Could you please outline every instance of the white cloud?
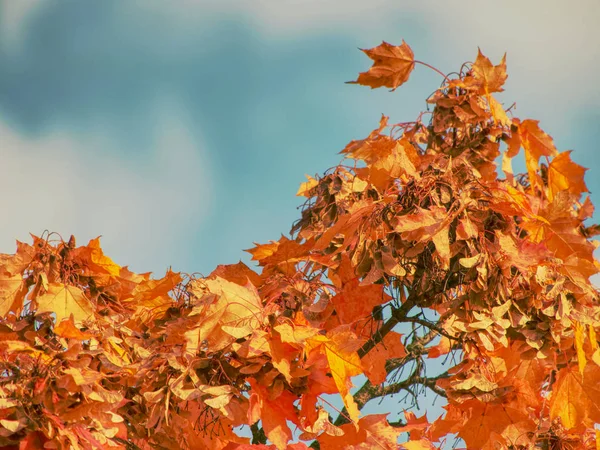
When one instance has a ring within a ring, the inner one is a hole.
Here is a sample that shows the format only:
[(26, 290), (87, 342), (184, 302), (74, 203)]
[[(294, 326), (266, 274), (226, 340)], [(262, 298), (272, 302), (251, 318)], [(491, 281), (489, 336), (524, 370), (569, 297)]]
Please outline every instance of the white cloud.
[(26, 28), (28, 20), (38, 9), (43, 4), (43, 0), (0, 0), (0, 44), (2, 43), (6, 46), (17, 46)]
[(130, 266), (133, 270), (161, 272), (177, 260), (189, 260), (185, 236), (198, 229), (210, 207), (210, 174), (204, 149), (198, 148), (197, 139), (189, 135), (190, 125), (176, 104), (168, 100), (157, 104), (154, 114), (156, 126), (151, 131), (154, 145), (143, 157), (126, 157), (132, 154), (119, 142), (98, 132), (77, 134), (58, 130), (35, 139), (24, 136), (0, 121), (0, 140), (2, 147), (2, 163), (0, 167), (0, 186), (3, 217), (0, 223), (0, 252), (14, 253), (14, 239), (30, 242), (29, 232), (39, 235), (46, 229), (60, 233), (65, 240), (73, 233), (81, 245), (88, 239), (102, 235), (103, 248), (117, 263)]

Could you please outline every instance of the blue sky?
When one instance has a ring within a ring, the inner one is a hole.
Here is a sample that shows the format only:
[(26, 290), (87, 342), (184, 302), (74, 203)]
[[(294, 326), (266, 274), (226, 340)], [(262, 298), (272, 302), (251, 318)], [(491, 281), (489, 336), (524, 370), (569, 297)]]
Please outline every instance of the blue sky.
[(408, 84), (393, 93), (345, 84), (371, 65), (360, 51), (386, 41), (399, 44), (404, 37), (418, 58), (448, 72), (475, 58), (478, 46), (496, 63), (506, 50), (509, 76), (502, 99), (507, 105), (517, 101), (516, 116), (539, 119), (542, 128), (554, 137), (559, 150), (574, 149), (573, 160), (589, 168), (587, 182), (595, 200), (600, 187), (600, 161), (596, 146), (600, 138), (600, 90), (597, 81), (600, 64), (600, 5), (596, 0), (507, 2), (464, 1), (450, 10), (440, 1), (223, 0), (219, 1), (102, 0), (97, 2), (22, 0), (0, 0), (0, 185), (4, 201), (0, 233), (0, 253), (15, 252), (14, 239), (28, 240), (28, 231), (38, 235), (46, 229), (77, 237), (80, 244), (100, 234), (105, 251), (118, 263), (136, 270), (163, 273), (166, 268), (208, 274), (216, 265), (250, 259), (242, 250), (285, 234), (299, 214), (296, 191), (305, 174), (315, 175), (340, 162), (339, 152), (350, 139), (362, 138), (376, 126), (382, 112), (396, 122), (411, 120), (425, 107), (424, 99), (441, 83), (438, 74), (418, 66)]

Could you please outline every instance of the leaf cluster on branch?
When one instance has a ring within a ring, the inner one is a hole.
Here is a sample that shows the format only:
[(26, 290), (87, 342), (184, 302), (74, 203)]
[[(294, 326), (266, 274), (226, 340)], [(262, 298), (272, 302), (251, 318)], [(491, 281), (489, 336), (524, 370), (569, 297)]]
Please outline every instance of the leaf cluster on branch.
[[(169, 272), (161, 279), (134, 273), (105, 256), (96, 238), (83, 247), (52, 234), (34, 237), (32, 244), (18, 242), (16, 254), (0, 254), (0, 448), (149, 449), (307, 449), (400, 448), (412, 450), (441, 448), (457, 436), (471, 449), (519, 449), (596, 448), (598, 437), (593, 425), (600, 422), (600, 354), (596, 333), (600, 326), (598, 291), (589, 280), (598, 270), (592, 238), (600, 228), (586, 225), (594, 210), (583, 179), (585, 169), (573, 162), (568, 151), (561, 153), (535, 120), (517, 118), (494, 97), (507, 79), (505, 60), (494, 66), (480, 51), (474, 63), (464, 64), (459, 73), (444, 75), (441, 86), (427, 99), (428, 109), (414, 121), (390, 125), (386, 116), (366, 139), (352, 141), (343, 149), (344, 163), (302, 184), (297, 194), (308, 198), (290, 236), (248, 250), (261, 269), (257, 272), (242, 263), (219, 266), (205, 278)], [(409, 46), (384, 43), (365, 52), (375, 63), (353, 83), (395, 89), (407, 81), (417, 62)], [(389, 422), (386, 414), (360, 415), (368, 401), (399, 393), (415, 404), (426, 391), (446, 398), (445, 413), (439, 418), (418, 417), (408, 409), (401, 421)], [(515, 175), (511, 162), (522, 151), (527, 172)], [(345, 407), (335, 413), (325, 394), (338, 394)], [(444, 370), (428, 374), (429, 362), (436, 358), (444, 359)], [(246, 425), (253, 437), (241, 437), (234, 428)], [(365, 382), (354, 392), (352, 378), (363, 374)]]

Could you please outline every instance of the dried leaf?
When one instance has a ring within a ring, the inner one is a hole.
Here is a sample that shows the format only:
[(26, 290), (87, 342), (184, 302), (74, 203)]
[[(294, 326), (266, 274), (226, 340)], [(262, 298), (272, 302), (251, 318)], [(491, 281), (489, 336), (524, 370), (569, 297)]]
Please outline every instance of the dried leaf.
[(400, 46), (394, 46), (384, 41), (379, 46), (366, 50), (362, 50), (366, 55), (374, 61), (373, 65), (368, 72), (361, 73), (356, 81), (349, 83), (354, 83), (369, 86), (372, 88), (382, 87), (388, 87), (394, 90), (407, 81), (414, 67), (414, 55), (410, 47), (403, 41)]

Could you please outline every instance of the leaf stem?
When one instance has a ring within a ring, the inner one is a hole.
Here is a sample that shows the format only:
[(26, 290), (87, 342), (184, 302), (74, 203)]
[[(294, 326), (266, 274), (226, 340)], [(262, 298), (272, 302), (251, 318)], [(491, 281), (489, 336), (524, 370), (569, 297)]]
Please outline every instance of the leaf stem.
[(414, 63), (423, 65), (431, 69), (439, 74), (445, 79), (447, 76), (447, 75), (440, 71), (440, 70), (429, 64), (418, 60), (414, 60)]

